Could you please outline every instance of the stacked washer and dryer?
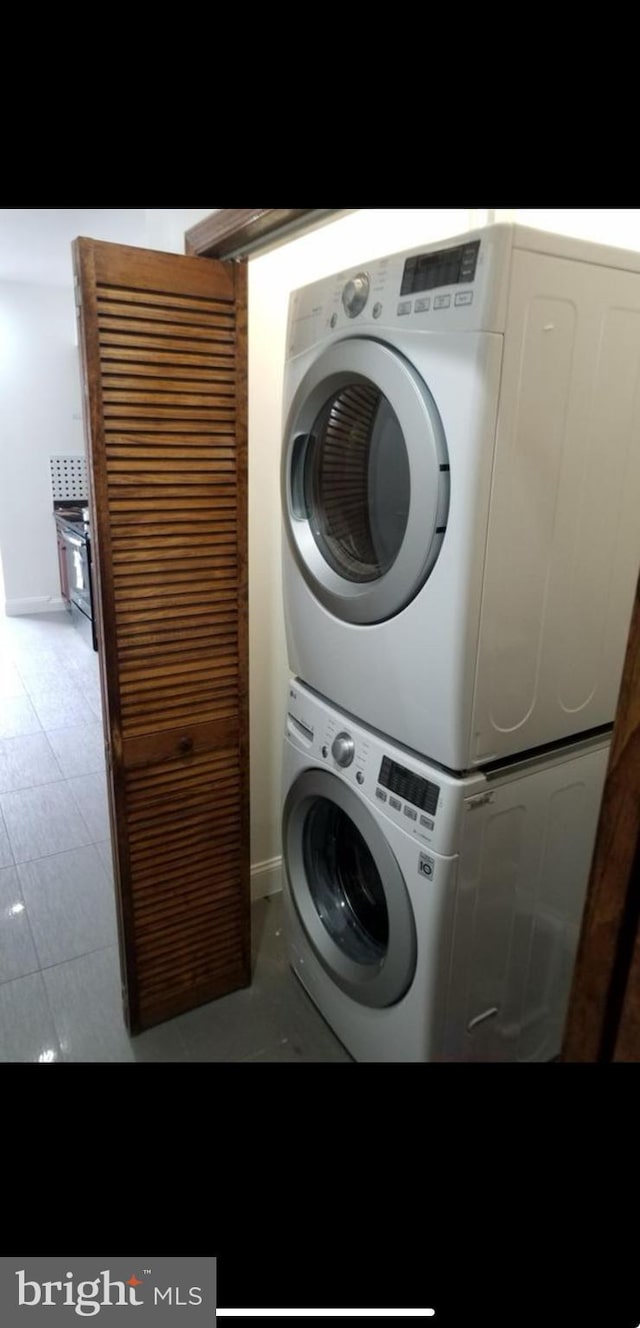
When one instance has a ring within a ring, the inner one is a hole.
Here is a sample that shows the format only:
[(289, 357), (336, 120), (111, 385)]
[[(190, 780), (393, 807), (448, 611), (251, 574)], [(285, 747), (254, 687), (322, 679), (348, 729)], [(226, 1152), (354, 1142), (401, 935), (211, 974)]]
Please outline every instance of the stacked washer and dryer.
[(640, 255), (512, 226), (498, 225), (384, 258), (299, 290), (291, 296), (286, 354), (282, 477), (284, 606), (290, 670), (284, 753), (283, 846), (286, 935), (290, 964), (324, 1017), (356, 1061), (546, 1061), (560, 1050), (640, 557)]

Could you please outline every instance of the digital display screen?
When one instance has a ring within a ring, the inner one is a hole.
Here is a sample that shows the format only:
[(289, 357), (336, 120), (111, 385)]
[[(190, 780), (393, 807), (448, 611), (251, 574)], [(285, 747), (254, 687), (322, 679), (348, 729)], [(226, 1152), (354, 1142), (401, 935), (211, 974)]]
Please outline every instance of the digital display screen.
[(390, 791), (415, 806), (433, 816), (436, 810), (439, 792), (439, 786), (409, 771), (392, 761), (387, 757), (383, 757), (378, 782)]
[(475, 276), (480, 240), (464, 245), (420, 255), (414, 255), (405, 261), (400, 295), (410, 295), (440, 287), (472, 282)]

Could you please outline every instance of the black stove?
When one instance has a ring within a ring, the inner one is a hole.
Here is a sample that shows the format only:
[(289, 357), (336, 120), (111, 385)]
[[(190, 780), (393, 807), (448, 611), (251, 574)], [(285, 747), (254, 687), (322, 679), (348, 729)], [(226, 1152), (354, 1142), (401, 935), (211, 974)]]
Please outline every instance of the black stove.
[(88, 515), (87, 503), (71, 503), (54, 499), (54, 518), (63, 549), (62, 557), (68, 597), (67, 602), (75, 624), (94, 649), (98, 649), (94, 618), (92, 590), (90, 522), (84, 518)]

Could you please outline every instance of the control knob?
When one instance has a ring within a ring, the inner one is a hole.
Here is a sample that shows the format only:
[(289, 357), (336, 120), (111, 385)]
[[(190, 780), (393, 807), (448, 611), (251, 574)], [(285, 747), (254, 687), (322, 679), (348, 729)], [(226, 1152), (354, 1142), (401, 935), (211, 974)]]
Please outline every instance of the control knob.
[(355, 753), (355, 743), (351, 736), (346, 732), (340, 732), (333, 741), (331, 749), (332, 754), (338, 765), (344, 768), (349, 766), (353, 761)]
[(361, 272), (346, 283), (342, 293), (342, 302), (347, 316), (354, 319), (364, 308), (368, 299), (370, 286), (369, 275), (365, 272)]

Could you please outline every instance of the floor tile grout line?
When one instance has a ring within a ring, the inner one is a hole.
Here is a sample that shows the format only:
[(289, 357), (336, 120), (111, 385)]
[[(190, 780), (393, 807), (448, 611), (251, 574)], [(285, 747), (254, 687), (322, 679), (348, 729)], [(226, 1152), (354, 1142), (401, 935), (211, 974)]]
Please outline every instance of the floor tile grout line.
[[(61, 1062), (63, 1055), (61, 1041), (53, 1014), (45, 981), (44, 980), (42, 969), (38, 969), (28, 974), (22, 975), (25, 977), (33, 976), (39, 978), (41, 989), (43, 993), (46, 1007), (57, 1047), (58, 1054), (56, 1059)], [(25, 1063), (23, 1060), (19, 1059), (8, 1063)], [(5, 985), (9, 985), (8, 984), (0, 984), (0, 994)], [(23, 978), (17, 978), (12, 981), (21, 981)]]
[[(22, 883), (20, 876), (18, 864), (15, 864), (14, 870), (18, 881), (18, 888), (21, 901), (23, 905), (34, 954), (40, 967), (32, 972), (41, 972), (42, 967), (41, 962), (40, 955), (36, 941), (35, 934), (32, 927), (28, 904), (24, 894)], [(0, 982), (0, 986), (5, 985)], [(28, 976), (28, 973), (23, 976)]]
[(56, 768), (60, 773), (60, 777), (52, 780), (47, 780), (42, 783), (28, 785), (10, 789), (0, 789), (0, 797), (8, 793), (24, 791), (23, 789), (37, 788), (60, 782), (65, 778), (52, 746), (48, 739), (46, 731), (41, 725), (40, 731), (33, 734), (16, 735), (14, 738), (0, 738), (0, 750), (3, 743), (17, 741), (30, 737), (44, 737), (49, 752)]
[[(46, 731), (43, 726), (43, 735), (50, 751), (53, 759), (57, 768), (57, 769), (61, 771), (61, 777), (64, 778), (60, 765), (57, 759), (56, 755), (50, 742), (49, 741)], [(50, 781), (53, 782), (59, 782), (57, 781)]]
[[(91, 836), (91, 830), (83, 814), (77, 797), (72, 787), (70, 793), (76, 804), (79, 815), (89, 835)], [(91, 839), (90, 843), (104, 842), (103, 839), (97, 840)], [(82, 776), (73, 776), (72, 779), (83, 779), (86, 777), (81, 775)], [(108, 790), (106, 796), (107, 816), (108, 814)], [(70, 783), (71, 779), (65, 782)], [(105, 782), (106, 780), (106, 771), (105, 773)]]
[[(53, 853), (42, 854), (37, 857), (23, 859), (7, 865), (18, 867), (48, 860), (49, 858), (60, 857), (68, 853), (76, 852), (83, 849), (94, 848), (97, 850), (98, 845), (111, 842), (102, 838), (83, 844), (77, 844), (69, 848), (54, 851)], [(106, 875), (106, 870), (99, 854), (98, 855), (102, 867)]]
[(24, 785), (17, 788), (7, 789), (0, 789), (0, 798), (11, 795), (15, 793), (23, 793), (45, 788), (62, 783), (67, 782), (67, 777), (60, 773), (60, 777), (52, 780), (48, 780), (41, 783)]
[[(41, 783), (24, 785), (17, 788), (5, 789), (0, 789), (0, 798), (16, 793), (22, 793), (50, 787), (56, 784), (63, 783), (69, 783), (73, 780), (78, 779), (83, 779), (88, 776), (95, 774), (107, 774), (104, 767), (100, 769), (92, 771), (84, 771), (74, 775), (67, 776), (61, 772), (59, 777), (51, 780), (46, 780)], [(35, 736), (33, 735), (22, 735), (25, 736)], [(42, 735), (46, 737), (46, 732)], [(56, 760), (59, 769), (59, 764)]]
[(100, 722), (96, 719), (95, 712), (87, 699), (83, 698), (86, 707), (86, 711), (81, 719), (75, 713), (75, 721), (67, 717), (59, 723), (53, 723), (43, 720), (38, 709), (37, 702), (33, 701), (33, 707), (37, 714), (42, 727), (43, 732), (54, 731), (61, 729), (66, 729), (76, 727), (87, 727), (92, 723)]
[(17, 734), (0, 734), (0, 741), (10, 737), (19, 737), (32, 736), (44, 731), (40, 718), (36, 711), (31, 699), (25, 692), (25, 696), (11, 697), (4, 697), (0, 695), (0, 710), (7, 701), (20, 700), (26, 700), (29, 707), (32, 712), (38, 727), (37, 729)]
[(9, 866), (17, 866), (13, 846), (4, 817), (2, 807), (0, 802), (0, 830), (3, 830), (4, 834), (12, 860), (12, 864), (6, 864)]
[[(38, 971), (42, 973), (63, 963), (70, 962), (87, 954), (95, 953), (100, 950), (109, 948), (114, 942), (101, 946), (96, 946), (84, 951), (79, 955), (75, 955), (68, 959), (60, 960), (53, 964), (47, 964), (43, 963), (29, 913), (29, 904), (24, 892), (23, 882), (20, 873), (20, 866), (29, 866), (33, 863), (43, 861), (47, 858), (61, 856), (60, 854), (52, 854), (40, 859), (32, 859), (27, 862), (16, 864), (15, 868), (18, 878), (20, 893), (25, 910), (34, 949), (39, 965)], [(96, 849), (96, 853), (100, 867), (109, 885), (107, 874), (99, 854)], [(62, 851), (65, 852), (77, 852), (76, 848)], [(93, 849), (94, 845), (85, 845), (78, 848), (90, 847)], [(116, 937), (115, 944), (117, 944), (117, 920), (116, 923)], [(4, 984), (0, 980), (0, 987)]]
[[(42, 969), (39, 967), (34, 968), (30, 968), (25, 972), (17, 975), (11, 978), (3, 978), (0, 982), (0, 994), (3, 988), (8, 986), (12, 983), (21, 980), (22, 978), (37, 975), (42, 973)], [(39, 958), (36, 951), (36, 958), (39, 959)]]
[(45, 973), (64, 966), (68, 964), (74, 963), (89, 956), (104, 952), (108, 950), (113, 950), (118, 951), (117, 934), (116, 939), (108, 944), (97, 946), (85, 951), (78, 955), (74, 955), (63, 960), (59, 960), (54, 963), (42, 965), (38, 971)]
[[(47, 1004), (50, 1011), (60, 1050), (60, 1058), (65, 1063), (118, 1063), (119, 1058), (115, 1061), (108, 1060), (95, 1062), (83, 1057), (77, 1057), (62, 1050), (62, 1039), (49, 998), (49, 994), (47, 984), (44, 978), (44, 972), (50, 972), (55, 968), (59, 968), (76, 960), (64, 960), (55, 965), (51, 965), (41, 973), (47, 999)], [(119, 965), (118, 946), (104, 946), (75, 958), (79, 960), (91, 954), (99, 953), (111, 949), (116, 949), (116, 961)], [(126, 1038), (131, 1041), (130, 1035), (123, 1021), (123, 1027)]]
[(44, 978), (44, 971), (41, 967), (40, 972), (40, 977), (45, 996), (46, 1003), (52, 1025), (58, 1046), (58, 1050), (59, 1054), (58, 1059), (63, 1061), (64, 1055), (62, 1043), (62, 1039), (55, 1016), (51, 1002), (48, 989), (47, 984)]

